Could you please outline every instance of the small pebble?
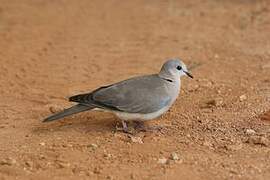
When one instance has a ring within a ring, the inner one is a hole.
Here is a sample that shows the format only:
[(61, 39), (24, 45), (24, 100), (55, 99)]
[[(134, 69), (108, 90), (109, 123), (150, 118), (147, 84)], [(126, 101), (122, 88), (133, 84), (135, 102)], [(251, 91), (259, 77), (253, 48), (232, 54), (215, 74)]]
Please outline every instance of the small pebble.
[(246, 134), (251, 135), (257, 134), (256, 133), (256, 131), (252, 129), (246, 129)]
[(143, 142), (141, 137), (129, 136), (131, 140), (131, 142), (136, 143), (143, 144)]
[(175, 161), (178, 161), (179, 159), (179, 157), (177, 153), (173, 152), (171, 155), (171, 159)]
[(260, 116), (260, 119), (266, 121), (270, 121), (270, 110), (266, 112)]
[(55, 113), (63, 110), (63, 108), (59, 106), (54, 105), (50, 105), (49, 109), (51, 113)]
[(95, 167), (93, 173), (96, 174), (100, 174), (101, 173), (101, 169), (97, 167)]
[(106, 177), (106, 179), (111, 180), (113, 180), (113, 177), (109, 175)]
[(135, 179), (135, 175), (133, 173), (130, 175), (130, 179)]
[(31, 161), (26, 161), (25, 164), (27, 166), (30, 168), (33, 167), (33, 162)]
[(227, 145), (226, 148), (227, 149), (232, 151), (236, 151), (242, 149), (242, 146), (244, 145), (240, 144), (235, 144), (231, 145)]
[(247, 96), (244, 94), (240, 96), (239, 99), (242, 103), (244, 101), (247, 100)]
[(269, 140), (267, 138), (260, 136), (252, 136), (248, 138), (247, 143), (258, 145), (268, 146), (269, 144)]
[(89, 148), (96, 149), (98, 148), (98, 145), (93, 143), (86, 146)]
[(223, 99), (221, 98), (215, 98), (215, 99), (208, 101), (207, 104), (209, 107), (215, 106), (216, 107), (222, 106), (223, 104)]
[(163, 157), (163, 158), (158, 159), (158, 163), (161, 164), (165, 164), (169, 161), (167, 159)]
[(45, 146), (45, 142), (40, 142), (42, 143), (38, 143), (40, 144), (38, 145)]
[(113, 157), (113, 155), (108, 153), (106, 153), (105, 152), (104, 157), (108, 159)]
[(8, 157), (9, 158), (6, 158), (0, 161), (0, 165), (6, 165), (11, 166), (15, 164), (16, 164), (16, 160), (12, 158)]
[(59, 168), (66, 168), (70, 167), (70, 163), (62, 161), (57, 161), (56, 164), (57, 164)]

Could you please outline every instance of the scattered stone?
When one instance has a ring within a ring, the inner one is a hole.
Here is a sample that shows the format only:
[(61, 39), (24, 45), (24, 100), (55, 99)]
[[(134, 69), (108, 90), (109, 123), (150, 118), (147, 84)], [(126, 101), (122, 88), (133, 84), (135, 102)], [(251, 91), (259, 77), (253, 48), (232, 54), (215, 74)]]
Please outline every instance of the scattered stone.
[(74, 146), (71, 144), (62, 144), (62, 147), (67, 148), (72, 148)]
[(70, 163), (60, 160), (57, 160), (56, 163), (59, 168), (66, 168), (70, 167)]
[(143, 144), (143, 142), (141, 137), (129, 136), (131, 140), (131, 142), (136, 143)]
[(266, 112), (260, 116), (260, 119), (266, 121), (270, 121), (270, 110)]
[(247, 96), (244, 94), (239, 97), (240, 102), (242, 102), (246, 100), (247, 100)]
[(40, 154), (39, 157), (40, 160), (43, 160), (47, 158), (42, 154)]
[(71, 144), (67, 144), (67, 147), (72, 148), (74, 146)]
[(45, 146), (45, 142), (40, 142), (42, 143), (38, 143), (40, 144), (38, 145)]
[(258, 145), (267, 146), (269, 145), (269, 140), (267, 138), (260, 136), (250, 136), (247, 141), (247, 143)]
[(173, 152), (171, 155), (171, 159), (175, 161), (178, 161), (180, 159), (177, 153)]
[(163, 157), (163, 158), (158, 159), (158, 163), (161, 164), (166, 164), (168, 161), (168, 159), (167, 159)]
[(135, 174), (132, 173), (130, 176), (130, 179), (136, 179)]
[(93, 143), (88, 145), (87, 146), (87, 147), (92, 149), (93, 150), (97, 149), (98, 147), (98, 145)]
[(70, 167), (70, 163), (63, 162), (59, 162), (58, 164), (60, 168), (65, 168)]
[(243, 145), (241, 144), (232, 144), (234, 145), (229, 145), (225, 146), (226, 148), (227, 149), (232, 151), (236, 151), (242, 149)]
[(55, 113), (63, 110), (63, 108), (59, 106), (55, 105), (50, 105), (49, 109), (51, 113)]
[(6, 125), (0, 125), (0, 128), (6, 128)]
[(256, 134), (256, 131), (252, 129), (246, 129), (246, 134), (248, 135), (252, 135)]
[(112, 154), (106, 153), (105, 152), (104, 157), (107, 159), (112, 158), (114, 156)]
[(95, 167), (93, 172), (95, 173), (93, 174), (100, 174), (101, 173), (101, 169), (97, 167)]
[(15, 164), (16, 164), (16, 160), (10, 157), (6, 158), (0, 161), (0, 165), (6, 165), (11, 166)]
[(212, 113), (213, 111), (214, 110), (207, 107), (207, 108), (202, 107), (201, 111), (204, 113)]
[(86, 172), (86, 176), (92, 176), (94, 173), (91, 171), (86, 171), (85, 174)]
[(31, 161), (26, 161), (25, 164), (27, 167), (32, 168), (33, 166), (33, 162)]
[(221, 98), (216, 98), (207, 102), (208, 107), (214, 107), (212, 106), (219, 107), (223, 105), (223, 99)]
[(112, 180), (113, 180), (113, 177), (109, 175), (105, 177), (107, 178), (105, 179)]

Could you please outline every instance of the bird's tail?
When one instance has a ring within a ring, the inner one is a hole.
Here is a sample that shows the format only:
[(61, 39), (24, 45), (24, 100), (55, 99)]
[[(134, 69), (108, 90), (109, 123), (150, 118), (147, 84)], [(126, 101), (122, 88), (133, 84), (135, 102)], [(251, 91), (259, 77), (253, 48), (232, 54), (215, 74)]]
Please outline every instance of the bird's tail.
[(43, 122), (47, 122), (56, 120), (70, 115), (85, 111), (95, 108), (92, 106), (88, 106), (80, 104), (76, 104), (78, 105), (75, 105), (71, 107), (60, 112), (54, 114), (50, 116), (43, 120)]

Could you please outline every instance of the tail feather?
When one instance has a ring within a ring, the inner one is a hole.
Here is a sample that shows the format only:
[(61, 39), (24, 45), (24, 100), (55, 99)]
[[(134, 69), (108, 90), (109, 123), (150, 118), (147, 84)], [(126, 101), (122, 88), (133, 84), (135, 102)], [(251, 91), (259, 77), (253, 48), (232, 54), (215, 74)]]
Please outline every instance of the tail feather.
[(69, 98), (69, 101), (80, 103), (88, 103), (90, 102), (92, 97), (92, 93), (88, 93), (84, 94), (81, 94), (73, 96)]
[(91, 106), (81, 105), (83, 104), (78, 104), (76, 105), (75, 105), (71, 107), (60, 112), (54, 114), (50, 116), (43, 120), (43, 122), (47, 122), (56, 120), (70, 115), (85, 111), (95, 108)]

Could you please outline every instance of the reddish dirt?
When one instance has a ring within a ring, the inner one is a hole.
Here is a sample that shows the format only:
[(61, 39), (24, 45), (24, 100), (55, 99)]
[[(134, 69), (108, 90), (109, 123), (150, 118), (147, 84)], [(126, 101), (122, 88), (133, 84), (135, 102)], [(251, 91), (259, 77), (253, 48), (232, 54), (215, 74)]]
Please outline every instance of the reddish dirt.
[[(61, 0), (57, 1), (33, 0), (0, 0), (0, 92), (1, 96), (0, 107), (0, 179), (131, 179), (270, 179), (270, 121), (260, 119), (261, 115), (270, 109), (270, 4), (267, 0), (239, 0), (215, 1), (211, 0), (179, 1), (122, 1), (118, 0), (104, 1), (81, 1)], [(98, 112), (86, 112), (55, 122), (45, 124), (40, 121), (51, 113), (50, 109), (60, 109), (71, 105), (66, 99), (69, 96), (138, 75), (156, 73), (164, 61), (171, 57), (181, 57), (187, 65), (202, 64), (193, 70), (194, 81), (184, 77), (181, 94), (172, 108), (160, 118), (147, 124), (165, 126), (160, 132), (141, 132), (132, 137), (120, 132), (115, 132), (117, 118), (110, 114)], [(132, 139), (143, 141), (133, 143)], [(171, 158), (175, 152), (178, 157)]]

